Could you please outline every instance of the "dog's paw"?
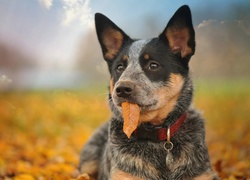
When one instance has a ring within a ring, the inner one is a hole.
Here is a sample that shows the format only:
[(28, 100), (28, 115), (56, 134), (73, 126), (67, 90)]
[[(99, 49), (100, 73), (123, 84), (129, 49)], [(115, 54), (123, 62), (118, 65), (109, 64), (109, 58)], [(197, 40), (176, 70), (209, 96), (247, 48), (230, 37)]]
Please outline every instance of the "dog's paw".
[(84, 174), (82, 174), (77, 177), (77, 180), (91, 180), (90, 176), (86, 173)]

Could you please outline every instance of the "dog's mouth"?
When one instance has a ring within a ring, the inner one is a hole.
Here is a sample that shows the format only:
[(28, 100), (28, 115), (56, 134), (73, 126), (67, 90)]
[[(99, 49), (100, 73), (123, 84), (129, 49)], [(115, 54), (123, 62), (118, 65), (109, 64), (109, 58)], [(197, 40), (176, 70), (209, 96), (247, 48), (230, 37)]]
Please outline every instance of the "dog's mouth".
[(142, 112), (145, 111), (150, 111), (155, 110), (157, 105), (157, 101), (156, 100), (153, 102), (149, 104), (144, 104), (134, 101), (124, 100), (116, 104), (115, 102), (115, 105), (120, 109), (122, 107), (122, 103), (125, 102), (131, 103), (133, 104), (137, 104)]
[(139, 106), (141, 109), (141, 111), (149, 111), (150, 109), (150, 111), (155, 109), (155, 108), (157, 104), (156, 100), (154, 103), (146, 105), (139, 104)]
[(123, 101), (120, 106), (120, 110), (123, 117), (123, 130), (129, 139), (131, 135), (138, 126), (141, 120), (141, 116), (142, 116), (150, 112), (152, 108), (156, 106), (156, 102), (152, 104), (146, 105), (141, 105), (137, 103), (125, 101)]

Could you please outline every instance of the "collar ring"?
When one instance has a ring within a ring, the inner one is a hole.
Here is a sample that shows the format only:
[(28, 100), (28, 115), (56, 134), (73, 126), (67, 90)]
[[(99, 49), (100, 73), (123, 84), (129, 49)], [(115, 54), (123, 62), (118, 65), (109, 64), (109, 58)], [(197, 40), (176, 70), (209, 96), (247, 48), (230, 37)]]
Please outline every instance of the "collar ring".
[(168, 126), (167, 131), (167, 140), (164, 144), (164, 149), (168, 152), (170, 152), (173, 148), (173, 144), (170, 140), (170, 136), (171, 134), (170, 130), (170, 126)]

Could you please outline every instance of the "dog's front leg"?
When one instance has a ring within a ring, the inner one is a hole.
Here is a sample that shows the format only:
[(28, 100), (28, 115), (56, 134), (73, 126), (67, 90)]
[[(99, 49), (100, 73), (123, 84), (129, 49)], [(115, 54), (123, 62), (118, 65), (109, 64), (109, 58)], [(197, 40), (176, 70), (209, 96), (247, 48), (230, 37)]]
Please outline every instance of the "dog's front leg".
[(108, 131), (109, 123), (107, 122), (98, 129), (95, 132), (89, 140), (85, 145), (81, 153), (80, 159), (79, 170), (82, 175), (80, 177), (82, 176), (82, 180), (96, 180), (98, 177), (100, 166), (102, 154), (105, 148), (106, 142), (107, 144), (108, 135)]
[(117, 169), (112, 171), (110, 180), (144, 180), (138, 177), (133, 176), (133, 175)]
[(199, 176), (194, 178), (194, 180), (219, 180), (219, 178), (215, 173), (211, 172), (209, 173), (205, 173)]

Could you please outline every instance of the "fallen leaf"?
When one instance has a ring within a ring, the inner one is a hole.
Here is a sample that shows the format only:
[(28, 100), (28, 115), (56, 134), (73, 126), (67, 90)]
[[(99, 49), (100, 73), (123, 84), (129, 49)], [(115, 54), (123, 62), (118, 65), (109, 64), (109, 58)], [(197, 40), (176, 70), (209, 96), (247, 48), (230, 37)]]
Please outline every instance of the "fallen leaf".
[(17, 175), (14, 179), (15, 180), (34, 180), (36, 179), (32, 176), (28, 174), (19, 174), (21, 175)]
[(124, 133), (126, 134), (129, 139), (131, 135), (137, 127), (139, 123), (140, 109), (138, 105), (136, 104), (125, 102), (123, 102), (122, 105), (122, 112), (124, 120), (123, 129)]
[(77, 180), (90, 180), (90, 179), (89, 175), (85, 173), (86, 174), (83, 174), (77, 177)]

